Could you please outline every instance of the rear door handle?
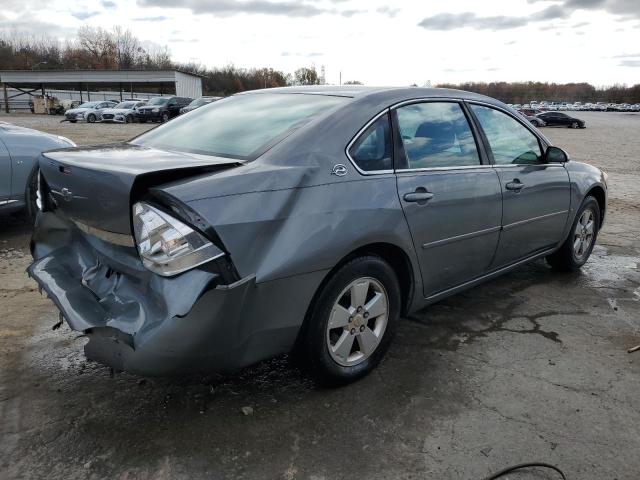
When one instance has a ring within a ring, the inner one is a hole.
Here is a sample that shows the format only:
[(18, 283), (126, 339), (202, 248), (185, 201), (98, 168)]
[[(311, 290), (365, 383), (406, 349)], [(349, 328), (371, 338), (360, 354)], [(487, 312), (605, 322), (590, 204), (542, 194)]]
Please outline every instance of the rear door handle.
[(525, 185), (518, 180), (519, 179), (514, 179), (513, 181), (506, 184), (505, 187), (508, 190), (519, 192)]
[(419, 190), (418, 189), (414, 192), (404, 194), (403, 199), (407, 202), (414, 202), (420, 204), (425, 204), (434, 197), (434, 194), (430, 192)]

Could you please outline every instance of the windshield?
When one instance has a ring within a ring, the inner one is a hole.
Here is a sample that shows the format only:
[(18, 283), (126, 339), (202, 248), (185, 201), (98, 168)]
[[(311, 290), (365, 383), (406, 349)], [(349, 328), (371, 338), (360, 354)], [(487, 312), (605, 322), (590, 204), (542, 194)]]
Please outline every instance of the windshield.
[(148, 103), (148, 105), (163, 105), (167, 103), (169, 99), (165, 97), (154, 97), (156, 98), (152, 98)]
[(133, 109), (137, 102), (133, 101), (124, 101), (126, 102), (122, 102), (116, 105), (114, 108), (119, 109)]
[(349, 100), (348, 98), (331, 96), (299, 94), (244, 94), (217, 101), (198, 109), (186, 116), (177, 118), (162, 126), (150, 131), (135, 139), (132, 143), (164, 149), (249, 160), (254, 159), (288, 134), (322, 113)]
[(100, 102), (95, 101), (93, 102), (86, 102), (82, 104), (78, 107), (76, 108), (93, 108)]
[(189, 106), (194, 107), (198, 107), (206, 104), (211, 102), (211, 100), (210, 99), (202, 98), (198, 98), (200, 99), (196, 99), (189, 103)]

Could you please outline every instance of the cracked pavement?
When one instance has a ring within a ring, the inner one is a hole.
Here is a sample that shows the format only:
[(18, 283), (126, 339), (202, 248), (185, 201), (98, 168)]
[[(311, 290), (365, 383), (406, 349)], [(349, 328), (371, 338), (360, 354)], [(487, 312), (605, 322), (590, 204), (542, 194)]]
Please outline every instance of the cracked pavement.
[[(99, 479), (189, 479), (208, 478), (339, 479), (343, 478), (420, 479), (479, 479), (510, 464), (540, 460), (558, 465), (570, 479), (637, 479), (640, 475), (640, 351), (629, 355), (625, 350), (640, 343), (640, 115), (586, 112), (587, 130), (546, 129), (542, 132), (570, 153), (572, 158), (599, 165), (610, 174), (610, 203), (605, 226), (593, 255), (581, 273), (556, 274), (542, 260), (441, 302), (401, 322), (396, 340), (383, 364), (367, 378), (351, 386), (333, 390), (319, 389), (285, 357), (269, 361), (228, 377), (217, 376), (174, 379), (145, 379), (125, 374), (110, 375), (108, 368), (86, 361), (82, 353), (83, 339), (66, 327), (51, 331), (59, 316), (50, 301), (39, 295), (35, 283), (27, 278), (29, 230), (24, 218), (0, 215), (0, 479)], [(73, 127), (43, 116), (43, 128), (75, 139)], [(531, 471), (508, 478), (553, 479), (552, 473)], [(96, 141), (102, 125), (82, 130), (82, 141)], [(9, 121), (34, 122), (31, 116), (17, 116)], [(127, 137), (126, 125), (109, 135)]]

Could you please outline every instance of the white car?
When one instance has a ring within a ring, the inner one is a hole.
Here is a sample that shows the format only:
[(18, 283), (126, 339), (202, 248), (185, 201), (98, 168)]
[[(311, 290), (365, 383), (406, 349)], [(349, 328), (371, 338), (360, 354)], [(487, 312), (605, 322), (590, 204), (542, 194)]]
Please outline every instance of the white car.
[(65, 111), (65, 119), (71, 123), (75, 123), (78, 121), (85, 121), (88, 123), (95, 123), (96, 121), (100, 121), (102, 113), (105, 109), (112, 108), (118, 103), (112, 100), (107, 100), (105, 101), (90, 101), (82, 104), (75, 108), (71, 109)]
[(133, 123), (135, 119), (135, 112), (138, 107), (146, 105), (146, 101), (136, 100), (128, 100), (120, 103), (113, 108), (105, 109), (102, 113), (101, 121), (109, 123), (113, 122), (116, 123)]

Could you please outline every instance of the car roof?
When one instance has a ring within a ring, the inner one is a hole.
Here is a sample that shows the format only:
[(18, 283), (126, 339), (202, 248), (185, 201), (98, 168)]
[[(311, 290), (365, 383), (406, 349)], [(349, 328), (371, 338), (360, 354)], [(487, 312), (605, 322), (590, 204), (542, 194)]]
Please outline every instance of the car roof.
[(267, 94), (271, 93), (282, 94), (310, 94), (347, 97), (357, 99), (371, 96), (375, 96), (382, 100), (385, 98), (396, 101), (399, 99), (409, 100), (417, 98), (452, 98), (483, 101), (484, 102), (500, 104), (502, 103), (490, 97), (462, 90), (442, 88), (396, 87), (378, 87), (372, 86), (350, 85), (337, 86), (331, 85), (319, 85), (317, 86), (306, 86), (284, 87), (255, 90), (240, 93), (237, 95), (248, 94)]

